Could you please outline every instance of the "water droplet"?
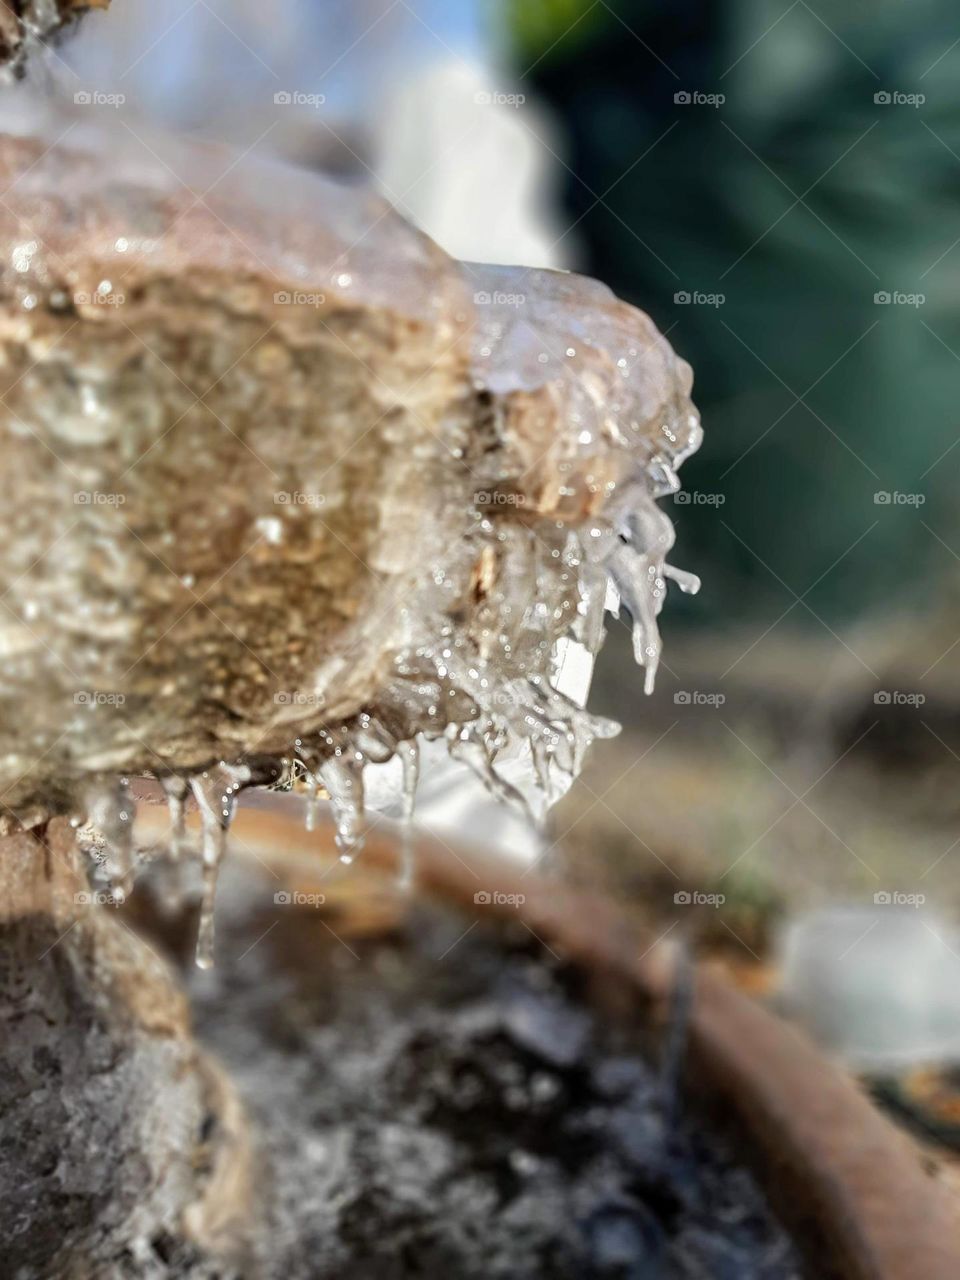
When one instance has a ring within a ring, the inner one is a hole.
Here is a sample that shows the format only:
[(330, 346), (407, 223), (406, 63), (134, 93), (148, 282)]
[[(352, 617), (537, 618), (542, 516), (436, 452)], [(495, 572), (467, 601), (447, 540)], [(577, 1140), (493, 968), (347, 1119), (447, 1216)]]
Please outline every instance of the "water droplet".
[(336, 843), (341, 852), (341, 860), (352, 861), (355, 854), (363, 847), (365, 816), (363, 778), (363, 758), (357, 753), (343, 754), (340, 747), (341, 753), (326, 760), (319, 767), (320, 778), (329, 795), (333, 811), (336, 833)]

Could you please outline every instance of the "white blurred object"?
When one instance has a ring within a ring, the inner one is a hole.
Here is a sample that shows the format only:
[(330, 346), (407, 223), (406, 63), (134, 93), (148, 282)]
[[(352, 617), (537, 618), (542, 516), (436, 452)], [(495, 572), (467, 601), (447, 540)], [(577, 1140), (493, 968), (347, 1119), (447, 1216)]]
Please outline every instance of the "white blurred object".
[[(372, 166), (382, 192), (400, 211), (450, 253), (465, 260), (560, 269), (570, 261), (574, 241), (564, 233), (548, 197), (554, 192), (560, 145), (544, 112), (480, 61), (447, 57), (387, 88), (373, 127)], [(544, 852), (545, 840), (524, 815), (492, 798), (467, 768), (451, 760), (445, 751), (425, 746), (425, 764), (417, 812), (418, 825), (451, 839), (480, 832), (486, 846), (531, 861)], [(568, 639), (560, 643), (556, 688), (584, 706), (593, 674), (593, 658), (584, 646)], [(504, 779), (534, 803), (537, 790), (528, 746), (499, 757), (495, 768)]]
[(921, 907), (869, 906), (822, 909), (797, 919), (786, 929), (781, 948), (781, 997), (786, 1010), (800, 1021), (820, 1043), (856, 1069), (882, 1071), (915, 1065), (960, 1062), (960, 940), (944, 922)]
[(558, 268), (570, 263), (570, 243), (548, 199), (554, 190), (559, 144), (544, 111), (481, 64), (457, 58), (440, 62), (388, 89), (374, 128), (373, 167), (385, 196), (452, 255), (467, 261)]
[[(274, 110), (274, 94), (284, 91), (323, 96), (329, 119), (344, 119), (353, 114), (398, 55), (397, 48), (417, 32), (416, 16), (404, 5), (378, 0), (317, 4), (312, 0), (210, 0), (125, 0), (104, 13), (93, 13), (57, 51), (57, 60), (71, 93), (82, 86), (126, 94), (125, 113), (137, 112), (155, 124), (182, 131), (193, 130), (243, 146), (255, 143), (265, 128), (272, 126), (282, 132), (298, 117), (322, 137), (324, 130), (318, 110), (293, 106), (279, 116)], [(277, 149), (272, 138), (266, 150)]]

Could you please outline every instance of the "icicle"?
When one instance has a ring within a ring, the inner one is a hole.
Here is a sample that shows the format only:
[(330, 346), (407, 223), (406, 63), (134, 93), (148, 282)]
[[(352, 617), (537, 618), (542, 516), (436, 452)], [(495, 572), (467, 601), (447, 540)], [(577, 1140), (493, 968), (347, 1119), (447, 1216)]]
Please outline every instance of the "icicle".
[(364, 837), (363, 833), (365, 816), (364, 805), (363, 772), (364, 756), (350, 746), (338, 747), (335, 754), (320, 765), (320, 777), (329, 795), (333, 810), (336, 829), (336, 843), (340, 851), (340, 860), (347, 864), (352, 863), (356, 854), (363, 847)]
[(651, 482), (654, 496), (659, 497), (667, 496), (677, 492), (680, 487), (680, 479), (672, 465), (661, 459), (653, 461), (650, 465), (648, 472)]
[(606, 574), (594, 572), (590, 577), (581, 583), (581, 598), (578, 608), (578, 616), (573, 628), (573, 635), (591, 654), (596, 655), (601, 648), (605, 635), (603, 623), (608, 585)]
[(614, 721), (591, 714), (570, 698), (553, 687), (544, 678), (536, 677), (528, 681), (534, 706), (540, 714), (553, 723), (561, 725), (565, 732), (557, 746), (558, 751), (564, 746), (563, 738), (586, 737), (591, 741), (596, 738), (605, 739), (615, 737), (620, 731), (620, 726)]
[(483, 740), (481, 730), (472, 724), (461, 728), (448, 742), (449, 754), (469, 767), (497, 800), (518, 806), (531, 821), (536, 820), (525, 797), (519, 790), (499, 776), (494, 769), (489, 748)]
[(190, 790), (188, 783), (178, 775), (171, 774), (161, 778), (161, 784), (166, 795), (171, 829), (169, 848), (169, 853), (172, 860), (177, 861), (181, 858), (185, 847), (185, 802)]
[(301, 738), (296, 738), (294, 746), (295, 758), (291, 761), (289, 775), (291, 788), (304, 796), (305, 800), (304, 821), (305, 829), (309, 834), (315, 830), (317, 813), (319, 781), (317, 774), (317, 756), (312, 746)]
[(357, 724), (352, 736), (355, 747), (360, 751), (366, 761), (378, 764), (384, 763), (391, 759), (397, 750), (397, 740), (379, 720), (367, 713), (362, 713), (358, 718)]
[(675, 582), (685, 594), (695, 594), (699, 592), (701, 584), (700, 578), (691, 572), (666, 564), (663, 570), (664, 576)]
[(401, 862), (398, 884), (403, 891), (409, 891), (413, 883), (415, 867), (415, 844), (413, 820), (419, 776), (419, 746), (416, 740), (397, 743), (397, 749), (402, 763), (402, 801)]
[(309, 772), (306, 777), (305, 829), (310, 834), (315, 830), (318, 800), (318, 781), (315, 773)]
[(185, 892), (184, 879), (178, 866), (187, 848), (185, 820), (186, 816), (186, 802), (191, 790), (187, 781), (179, 775), (171, 774), (160, 778), (167, 801), (170, 830), (167, 865), (162, 867), (154, 887), (157, 894), (160, 907), (170, 916), (181, 913), (185, 903)]
[(214, 905), (219, 868), (226, 848), (226, 836), (236, 808), (237, 794), (250, 778), (249, 769), (244, 766), (230, 766), (222, 762), (217, 768), (191, 780), (191, 786), (201, 814), (202, 834), (203, 895), (196, 951), (196, 965), (204, 970), (212, 967), (214, 959)]
[(551, 751), (542, 739), (533, 739), (530, 744), (532, 758), (542, 800), (540, 820), (544, 820), (553, 799), (553, 784), (550, 774), (550, 763), (555, 753)]
[(663, 601), (665, 584), (652, 557), (638, 552), (624, 543), (612, 554), (609, 566), (623, 601), (630, 613), (633, 621), (633, 640), (635, 661), (645, 668), (644, 693), (652, 694), (662, 646), (656, 619)]
[(120, 903), (129, 896), (133, 882), (133, 821), (136, 808), (129, 791), (128, 780), (124, 777), (114, 781), (95, 784), (88, 793), (87, 807), (89, 824), (103, 837), (105, 848), (105, 862), (112, 895)]

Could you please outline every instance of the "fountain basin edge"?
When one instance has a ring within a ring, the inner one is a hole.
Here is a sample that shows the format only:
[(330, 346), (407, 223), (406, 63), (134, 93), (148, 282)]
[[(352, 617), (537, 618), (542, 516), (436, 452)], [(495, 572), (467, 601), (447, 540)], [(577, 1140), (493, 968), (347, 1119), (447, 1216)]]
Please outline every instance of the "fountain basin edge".
[[(738, 990), (713, 965), (695, 965), (685, 1072), (685, 1103), (733, 1133), (778, 1217), (790, 1231), (813, 1274), (822, 1280), (954, 1280), (960, 1273), (960, 1214), (952, 1192), (925, 1163), (912, 1142), (878, 1111), (853, 1079), (822, 1055), (800, 1031)], [(667, 939), (646, 936), (609, 899), (558, 883), (467, 844), (454, 849), (427, 834), (419, 836), (417, 892), (450, 903), (468, 915), (518, 917), (543, 944), (558, 950), (588, 973), (596, 1000), (632, 1017), (652, 1049), (661, 1041), (674, 987), (676, 952)], [(255, 806), (240, 808), (233, 833), (239, 856), (261, 856), (308, 875), (332, 845), (331, 829), (303, 830), (298, 810), (271, 795), (259, 795)], [(372, 832), (357, 867), (381, 873), (396, 864), (396, 844), (386, 835)], [(161, 808), (141, 803), (137, 824), (140, 843), (161, 839), (167, 817)], [(524, 897), (519, 905), (499, 903), (495, 895)], [(492, 901), (476, 904), (475, 893), (490, 892)]]

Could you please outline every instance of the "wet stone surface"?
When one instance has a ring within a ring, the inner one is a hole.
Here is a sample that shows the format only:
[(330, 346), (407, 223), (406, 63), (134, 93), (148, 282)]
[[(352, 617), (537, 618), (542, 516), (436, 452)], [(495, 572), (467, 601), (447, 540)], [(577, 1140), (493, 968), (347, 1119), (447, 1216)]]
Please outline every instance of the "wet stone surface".
[(192, 972), (196, 1033), (225, 1063), (253, 1118), (259, 1152), (258, 1186), (269, 1202), (270, 1230), (260, 1249), (264, 1275), (292, 1280), (408, 1280), (413, 1277), (475, 1280), (786, 1280), (800, 1275), (794, 1251), (766, 1208), (761, 1192), (725, 1142), (686, 1117), (669, 1126), (663, 1120), (659, 1079), (620, 1032), (597, 1021), (577, 993), (576, 975), (543, 951), (524, 928), (479, 924), (461, 938), (469, 921), (438, 909), (421, 907), (402, 930), (376, 938), (334, 937), (339, 920), (309, 909), (263, 907), (263, 882), (254, 890), (231, 869), (218, 901), (218, 958), (213, 972)]

